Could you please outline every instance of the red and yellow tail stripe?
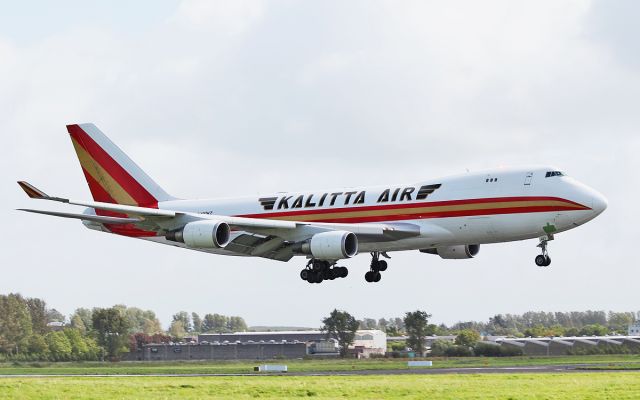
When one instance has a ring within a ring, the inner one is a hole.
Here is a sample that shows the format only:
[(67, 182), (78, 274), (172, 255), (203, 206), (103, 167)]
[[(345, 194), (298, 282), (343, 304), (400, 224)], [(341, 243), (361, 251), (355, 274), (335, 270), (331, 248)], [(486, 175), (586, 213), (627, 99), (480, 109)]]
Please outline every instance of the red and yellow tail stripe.
[[(95, 201), (153, 208), (158, 208), (157, 199), (152, 195), (138, 182), (104, 149), (83, 130), (81, 126), (76, 124), (67, 126), (71, 139), (92, 195)], [(125, 225), (106, 225), (109, 230), (118, 234), (137, 237), (156, 236), (155, 232), (142, 230), (131, 224)], [(127, 217), (122, 214), (100, 210), (96, 210), (96, 215), (119, 217)]]
[(262, 218), (308, 222), (343, 223), (360, 223), (454, 217), (545, 212), (583, 210), (589, 210), (590, 208), (572, 201), (555, 197), (503, 197), (501, 198), (488, 198), (399, 204), (337, 208), (331, 209), (290, 211), (256, 214), (242, 215), (242, 217), (255, 218)]
[(67, 129), (93, 196), (96, 201), (106, 202), (119, 204), (157, 208), (157, 200), (97, 143), (78, 125), (68, 125)]

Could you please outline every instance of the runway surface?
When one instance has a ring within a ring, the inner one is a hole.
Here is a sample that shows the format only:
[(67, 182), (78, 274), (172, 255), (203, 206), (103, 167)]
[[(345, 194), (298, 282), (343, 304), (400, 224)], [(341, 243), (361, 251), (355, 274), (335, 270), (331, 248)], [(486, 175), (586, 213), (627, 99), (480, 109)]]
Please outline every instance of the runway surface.
[(263, 373), (216, 374), (89, 374), (28, 374), (0, 375), (1, 378), (57, 377), (103, 377), (107, 378), (130, 377), (232, 377), (244, 376), (248, 377), (269, 376), (355, 376), (378, 375), (430, 375), (453, 374), (506, 374), (529, 373), (584, 373), (589, 372), (593, 373), (604, 372), (638, 372), (640, 369), (589, 369), (603, 367), (602, 365), (586, 364), (578, 365), (561, 365), (510, 367), (477, 367), (455, 368), (420, 368), (385, 370), (326, 371), (314, 372)]

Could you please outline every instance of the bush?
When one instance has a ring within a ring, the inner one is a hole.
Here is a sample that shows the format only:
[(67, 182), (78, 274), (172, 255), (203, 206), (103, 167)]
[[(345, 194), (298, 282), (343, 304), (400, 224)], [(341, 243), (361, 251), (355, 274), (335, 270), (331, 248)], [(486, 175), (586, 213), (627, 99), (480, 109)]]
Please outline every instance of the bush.
[(436, 340), (432, 343), (431, 348), (431, 355), (434, 356), (444, 356), (447, 349), (453, 346), (451, 342), (443, 340)]
[(597, 346), (593, 346), (585, 347), (581, 346), (567, 350), (567, 355), (588, 355), (611, 354), (636, 354), (640, 353), (640, 348), (636, 347), (631, 347), (625, 344), (620, 345), (608, 344), (598, 344)]
[(454, 345), (449, 347), (444, 351), (444, 355), (450, 357), (467, 357), (472, 356), (474, 355), (472, 349), (466, 346)]
[(495, 357), (520, 356), (524, 354), (520, 348), (510, 347), (504, 347), (504, 346), (485, 343), (478, 343), (474, 346), (473, 351), (476, 356)]

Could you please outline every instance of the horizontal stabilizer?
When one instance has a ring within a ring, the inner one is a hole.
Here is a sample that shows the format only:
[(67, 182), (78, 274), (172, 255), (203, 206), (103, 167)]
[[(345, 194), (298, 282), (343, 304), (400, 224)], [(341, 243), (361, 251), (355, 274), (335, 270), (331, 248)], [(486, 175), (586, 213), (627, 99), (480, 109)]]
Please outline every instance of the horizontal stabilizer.
[(19, 211), (23, 211), (33, 213), (55, 216), (59, 217), (77, 219), (94, 222), (106, 224), (127, 224), (131, 223), (140, 222), (140, 220), (136, 218), (125, 218), (102, 216), (82, 214), (59, 212), (39, 210), (29, 209), (18, 209)]
[(31, 198), (42, 199), (50, 197), (45, 193), (38, 189), (34, 186), (25, 181), (18, 181), (19, 186), (24, 190), (27, 195)]

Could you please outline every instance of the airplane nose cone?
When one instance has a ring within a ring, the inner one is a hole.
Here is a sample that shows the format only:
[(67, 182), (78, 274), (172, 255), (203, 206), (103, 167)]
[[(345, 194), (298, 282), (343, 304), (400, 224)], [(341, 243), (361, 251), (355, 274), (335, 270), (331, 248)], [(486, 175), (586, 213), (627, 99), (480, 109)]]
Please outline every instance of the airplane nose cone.
[(608, 201), (607, 200), (603, 195), (596, 191), (593, 191), (592, 198), (592, 209), (597, 215), (601, 213), (606, 209), (608, 205)]

